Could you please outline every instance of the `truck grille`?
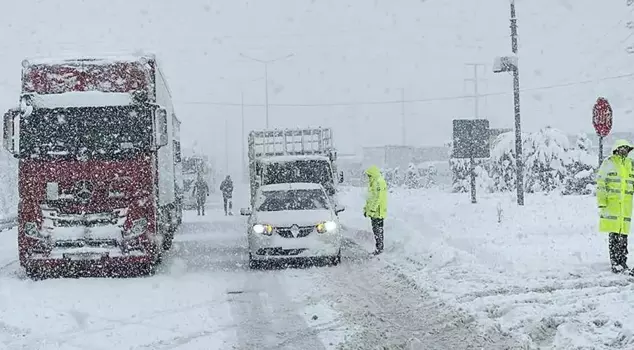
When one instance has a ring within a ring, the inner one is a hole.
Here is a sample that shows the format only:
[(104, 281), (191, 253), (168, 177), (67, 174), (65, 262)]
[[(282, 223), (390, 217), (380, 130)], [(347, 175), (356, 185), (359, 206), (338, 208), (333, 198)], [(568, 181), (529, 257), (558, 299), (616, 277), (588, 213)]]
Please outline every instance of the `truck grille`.
[(299, 238), (308, 236), (314, 229), (314, 227), (312, 226), (301, 226), (299, 228), (297, 236), (293, 236), (292, 232), (291, 227), (288, 227), (276, 228), (277, 233), (282, 237), (287, 238)]
[(119, 246), (119, 242), (114, 239), (82, 239), (78, 240), (61, 240), (55, 241), (55, 247), (60, 248), (81, 248), (85, 247), (96, 248), (110, 248)]

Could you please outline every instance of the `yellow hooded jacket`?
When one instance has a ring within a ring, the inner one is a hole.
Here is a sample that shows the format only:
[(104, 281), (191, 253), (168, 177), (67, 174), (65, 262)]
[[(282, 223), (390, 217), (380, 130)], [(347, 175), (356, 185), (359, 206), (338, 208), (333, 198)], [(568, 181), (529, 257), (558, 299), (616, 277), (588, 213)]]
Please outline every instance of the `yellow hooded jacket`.
[(597, 200), (600, 210), (599, 231), (609, 233), (618, 233), (626, 235), (630, 232), (632, 213), (632, 206), (634, 191), (634, 181), (633, 164), (632, 159), (613, 154), (616, 149), (623, 146), (634, 148), (627, 140), (617, 140), (612, 149), (612, 154), (602, 162), (597, 175)]
[(368, 191), (368, 195), (364, 210), (365, 215), (371, 218), (385, 219), (387, 214), (387, 187), (385, 179), (382, 176), (378, 167), (373, 165), (368, 168), (365, 172), (369, 179)]

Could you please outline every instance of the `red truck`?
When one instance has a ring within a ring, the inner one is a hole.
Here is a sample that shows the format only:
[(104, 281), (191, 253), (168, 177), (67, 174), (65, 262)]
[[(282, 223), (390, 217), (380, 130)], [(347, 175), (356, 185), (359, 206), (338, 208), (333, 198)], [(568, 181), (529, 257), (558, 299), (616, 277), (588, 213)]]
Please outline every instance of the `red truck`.
[(153, 274), (165, 251), (170, 249), (174, 235), (182, 221), (182, 174), (180, 148), (180, 122), (175, 115), (170, 90), (153, 54), (140, 54), (128, 56), (45, 59), (27, 59), (22, 62), (22, 86), (19, 107), (9, 110), (4, 116), (4, 147), (19, 160), (18, 246), (20, 263), (30, 277), (57, 276), (68, 273), (86, 273), (111, 276)]

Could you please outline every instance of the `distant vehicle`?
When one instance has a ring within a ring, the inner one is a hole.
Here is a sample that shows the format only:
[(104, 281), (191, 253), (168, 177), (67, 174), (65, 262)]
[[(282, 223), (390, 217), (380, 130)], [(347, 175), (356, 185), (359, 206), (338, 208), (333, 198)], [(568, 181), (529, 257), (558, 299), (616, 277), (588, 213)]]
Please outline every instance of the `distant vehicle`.
[(174, 235), (182, 218), (181, 194), (180, 123), (175, 114), (169, 89), (154, 54), (124, 56), (53, 58), (23, 60), (22, 87), (19, 108), (9, 110), (4, 117), (4, 147), (19, 160), (19, 182), (18, 235), (19, 261), (30, 277), (74, 271), (91, 271), (110, 274), (149, 274), (160, 261), (164, 250), (170, 249)]
[(337, 184), (343, 182), (343, 173), (340, 173), (337, 182), (337, 153), (333, 145), (332, 132), (331, 128), (306, 128), (304, 129), (293, 129), (254, 131), (250, 132), (248, 142), (249, 169), (251, 200), (251, 205), (254, 205), (255, 195), (259, 186), (286, 183), (315, 183), (323, 186), (332, 202), (336, 204)]
[(199, 175), (206, 181), (211, 193), (215, 190), (213, 169), (208, 157), (195, 155), (196, 156), (189, 156), (183, 157), (182, 167), (183, 171), (183, 205), (184, 209), (189, 210), (196, 208), (196, 197), (192, 194), (193, 186)]
[(241, 214), (249, 217), (247, 227), (249, 258), (249, 265), (253, 268), (264, 262), (277, 261), (290, 258), (309, 260), (324, 259), (337, 266), (341, 259), (342, 234), (337, 214), (346, 208), (333, 206), (323, 186), (315, 183), (287, 183), (260, 186), (257, 191), (255, 204), (252, 210), (247, 208), (241, 209)]

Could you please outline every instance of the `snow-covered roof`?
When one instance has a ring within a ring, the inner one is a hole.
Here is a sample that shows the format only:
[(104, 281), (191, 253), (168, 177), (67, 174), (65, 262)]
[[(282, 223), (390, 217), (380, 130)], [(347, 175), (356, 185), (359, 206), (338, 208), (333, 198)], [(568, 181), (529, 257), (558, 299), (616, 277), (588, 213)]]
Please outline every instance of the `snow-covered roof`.
[(131, 94), (127, 93), (106, 93), (98, 91), (84, 91), (80, 92), (68, 92), (57, 94), (48, 94), (44, 95), (36, 94), (31, 95), (33, 105), (37, 108), (50, 108), (77, 107), (95, 107), (118, 106), (124, 106), (133, 104), (133, 99)]
[(280, 184), (273, 184), (260, 186), (260, 190), (264, 192), (269, 191), (276, 191), (299, 190), (316, 190), (323, 189), (323, 185), (316, 183), (284, 183)]
[(151, 59), (155, 59), (155, 55), (151, 53), (122, 53), (118, 54), (105, 54), (85, 56), (75, 55), (69, 55), (50, 57), (30, 57), (25, 59), (30, 65), (45, 64), (58, 64), (83, 62), (94, 64), (101, 64), (119, 62), (134, 62), (138, 61), (142, 58)]
[(285, 156), (274, 156), (261, 158), (261, 161), (267, 163), (290, 162), (301, 160), (324, 160), (329, 161), (329, 158), (327, 156), (319, 155), (289, 155)]

